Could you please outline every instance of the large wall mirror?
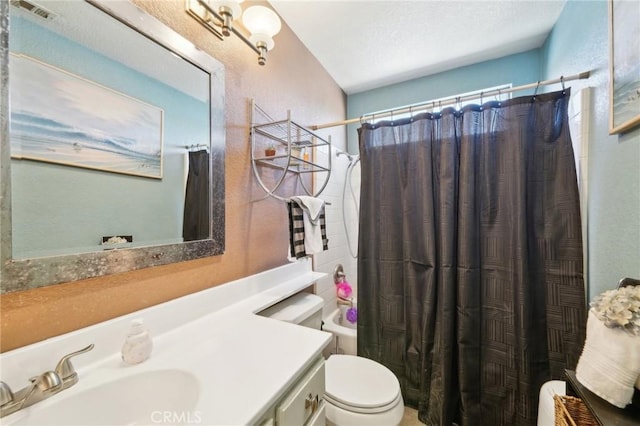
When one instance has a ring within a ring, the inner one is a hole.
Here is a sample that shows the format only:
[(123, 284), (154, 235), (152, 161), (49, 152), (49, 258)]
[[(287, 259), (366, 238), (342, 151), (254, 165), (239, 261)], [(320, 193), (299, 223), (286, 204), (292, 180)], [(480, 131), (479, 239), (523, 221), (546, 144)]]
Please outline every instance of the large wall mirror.
[(1, 288), (4, 293), (221, 254), (224, 249), (224, 66), (182, 37), (128, 1), (95, 0), (77, 1), (14, 0), (0, 4), (2, 31), (0, 61), (2, 74), (0, 104), (0, 130), (2, 134), (0, 189)]

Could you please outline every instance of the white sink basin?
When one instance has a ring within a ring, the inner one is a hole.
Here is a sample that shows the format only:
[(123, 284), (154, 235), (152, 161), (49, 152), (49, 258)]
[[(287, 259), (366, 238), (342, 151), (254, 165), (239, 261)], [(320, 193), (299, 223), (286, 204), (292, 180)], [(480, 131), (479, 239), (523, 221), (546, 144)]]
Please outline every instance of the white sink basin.
[[(70, 392), (73, 388), (64, 391), (9, 417), (1, 420), (11, 420), (5, 424), (18, 425), (62, 425), (66, 426), (77, 425), (141, 425), (168, 424), (177, 425), (198, 423), (199, 414), (195, 409), (200, 391), (198, 380), (192, 374), (179, 370), (159, 370), (134, 374), (98, 385), (65, 397), (65, 393)], [(82, 386), (82, 377), (79, 382), (76, 386)]]

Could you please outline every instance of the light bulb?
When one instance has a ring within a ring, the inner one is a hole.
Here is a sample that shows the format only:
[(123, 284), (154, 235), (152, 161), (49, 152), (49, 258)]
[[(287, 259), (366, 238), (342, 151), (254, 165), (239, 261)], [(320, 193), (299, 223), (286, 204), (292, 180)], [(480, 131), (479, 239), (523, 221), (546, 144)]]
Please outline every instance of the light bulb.
[(218, 0), (212, 1), (210, 0), (208, 3), (210, 7), (218, 13), (223, 19), (221, 26), (223, 35), (228, 37), (230, 34), (232, 25), (232, 21), (239, 18), (242, 12), (240, 4), (243, 0)]
[(280, 31), (281, 27), (281, 23), (277, 14), (269, 8), (262, 6), (250, 6), (243, 14), (243, 24), (251, 33), (250, 39), (253, 44), (264, 43), (266, 46), (267, 50), (271, 50), (275, 44), (272, 37)]
[(240, 5), (244, 0), (211, 0), (207, 2), (212, 9), (219, 13), (220, 9), (228, 8), (231, 12), (233, 19), (238, 19), (242, 13), (242, 9)]

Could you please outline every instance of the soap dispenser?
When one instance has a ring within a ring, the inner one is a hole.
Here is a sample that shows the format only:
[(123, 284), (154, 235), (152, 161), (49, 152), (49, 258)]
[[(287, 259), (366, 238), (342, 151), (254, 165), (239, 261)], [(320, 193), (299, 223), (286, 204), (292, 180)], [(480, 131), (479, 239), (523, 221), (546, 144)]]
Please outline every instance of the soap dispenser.
[(131, 324), (131, 328), (127, 337), (122, 347), (121, 355), (124, 362), (128, 364), (138, 364), (148, 359), (152, 351), (153, 343), (150, 335), (148, 331), (145, 327), (142, 319), (134, 319)]

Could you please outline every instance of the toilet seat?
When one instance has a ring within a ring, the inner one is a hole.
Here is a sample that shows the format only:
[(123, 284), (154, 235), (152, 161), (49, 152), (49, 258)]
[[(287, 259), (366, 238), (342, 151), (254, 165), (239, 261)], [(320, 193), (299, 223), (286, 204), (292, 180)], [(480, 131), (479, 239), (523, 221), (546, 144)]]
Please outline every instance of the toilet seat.
[(365, 414), (373, 414), (385, 412), (393, 408), (398, 404), (401, 399), (401, 395), (398, 395), (391, 403), (384, 406), (371, 408), (365, 408), (354, 406), (338, 401), (331, 397), (325, 394), (325, 400), (329, 403), (335, 406), (351, 412)]
[(332, 355), (325, 363), (325, 377), (326, 381), (325, 398), (329, 403), (349, 411), (364, 414), (373, 414), (387, 411), (395, 407), (402, 398), (399, 382), (394, 374), (386, 367), (376, 362), (366, 358), (349, 355)]

